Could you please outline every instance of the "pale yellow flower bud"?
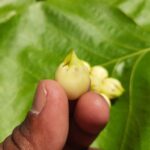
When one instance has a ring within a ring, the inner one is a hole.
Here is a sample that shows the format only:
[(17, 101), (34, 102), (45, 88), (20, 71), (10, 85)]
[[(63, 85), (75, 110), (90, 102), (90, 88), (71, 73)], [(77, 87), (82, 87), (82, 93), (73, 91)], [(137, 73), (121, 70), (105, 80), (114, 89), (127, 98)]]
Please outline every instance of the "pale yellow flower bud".
[(124, 91), (124, 89), (119, 80), (118, 80), (114, 78), (107, 78), (103, 80), (102, 84), (99, 88), (99, 92), (100, 92), (106, 95), (109, 99), (113, 99), (118, 97), (121, 96)]
[(73, 51), (69, 54), (68, 54), (64, 61), (64, 62), (61, 63), (58, 68), (55, 75), (55, 79), (60, 83), (66, 92), (67, 95), (69, 100), (74, 100), (80, 97), (83, 93), (87, 92), (90, 86), (90, 80), (89, 73), (83, 64), (83, 63), (76, 55), (74, 51)]
[(101, 85), (103, 80), (108, 77), (108, 72), (104, 67), (100, 66), (95, 66), (91, 68), (90, 76), (91, 82), (91, 90), (98, 92), (100, 90), (98, 90)]

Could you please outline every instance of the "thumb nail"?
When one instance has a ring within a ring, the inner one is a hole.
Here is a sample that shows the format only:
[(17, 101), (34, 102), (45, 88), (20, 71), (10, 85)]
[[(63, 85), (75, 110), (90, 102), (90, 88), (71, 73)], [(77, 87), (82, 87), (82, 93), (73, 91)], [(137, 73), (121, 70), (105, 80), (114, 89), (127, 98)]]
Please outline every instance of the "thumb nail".
[(46, 101), (47, 91), (45, 87), (43, 86), (41, 86), (39, 85), (36, 92), (33, 104), (31, 111), (32, 113), (38, 115), (42, 110), (45, 105)]

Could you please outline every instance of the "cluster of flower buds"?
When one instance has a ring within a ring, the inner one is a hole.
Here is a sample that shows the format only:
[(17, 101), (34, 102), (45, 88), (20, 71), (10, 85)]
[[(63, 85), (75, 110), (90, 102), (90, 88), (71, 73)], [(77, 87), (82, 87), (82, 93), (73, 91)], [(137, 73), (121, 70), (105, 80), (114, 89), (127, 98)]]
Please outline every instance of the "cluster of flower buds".
[(115, 79), (116, 78), (109, 77), (108, 72), (105, 68), (99, 65), (98, 65), (91, 67), (89, 63), (85, 61), (78, 58), (74, 51), (72, 51), (72, 52), (68, 54), (64, 60), (59, 66), (56, 71), (55, 78), (58, 82), (62, 85), (66, 92), (69, 100), (75, 100), (81, 96), (81, 95), (89, 90), (91, 90), (103, 96), (106, 101), (108, 102), (109, 106), (111, 105), (110, 100), (118, 97), (121, 96), (124, 90), (124, 89), (119, 80)]
[(104, 67), (100, 66), (95, 66), (91, 68), (90, 76), (91, 82), (91, 90), (96, 92), (102, 95), (102, 97), (103, 95), (106, 101), (107, 99), (108, 104), (111, 105), (110, 100), (114, 99), (122, 95), (124, 91), (124, 89), (120, 81), (115, 78), (110, 77), (108, 76), (108, 72)]

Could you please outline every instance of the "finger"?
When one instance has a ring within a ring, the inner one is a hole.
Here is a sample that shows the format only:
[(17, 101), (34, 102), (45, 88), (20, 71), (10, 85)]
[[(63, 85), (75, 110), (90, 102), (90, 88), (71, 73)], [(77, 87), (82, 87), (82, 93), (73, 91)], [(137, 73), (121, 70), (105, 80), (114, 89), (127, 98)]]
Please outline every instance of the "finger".
[(109, 119), (109, 107), (107, 103), (102, 96), (99, 95), (93, 92), (89, 92), (81, 96), (76, 105), (74, 114), (74, 118), (71, 119), (70, 122), (69, 138), (68, 138), (66, 147), (69, 147), (68, 150), (77, 149), (86, 149), (93, 141), (99, 133), (105, 126), (107, 123)]
[(62, 149), (66, 140), (68, 131), (68, 102), (67, 97), (64, 91), (60, 85), (55, 81), (49, 80), (44, 80), (46, 81), (41, 81), (37, 89), (33, 106), (27, 117), (23, 123), (23, 124), (18, 127), (14, 130), (12, 135), (4, 141), (3, 146), (4, 149), (9, 150), (9, 149), (14, 150), (19, 150), (17, 149), (26, 150), (58, 150)]
[(76, 123), (83, 131), (94, 135), (99, 133), (106, 125), (109, 119), (109, 111), (110, 111), (108, 103), (105, 101), (103, 97), (98, 94), (97, 94), (93, 92), (88, 92), (82, 96), (78, 102), (76, 107), (74, 117), (75, 115), (75, 121)]

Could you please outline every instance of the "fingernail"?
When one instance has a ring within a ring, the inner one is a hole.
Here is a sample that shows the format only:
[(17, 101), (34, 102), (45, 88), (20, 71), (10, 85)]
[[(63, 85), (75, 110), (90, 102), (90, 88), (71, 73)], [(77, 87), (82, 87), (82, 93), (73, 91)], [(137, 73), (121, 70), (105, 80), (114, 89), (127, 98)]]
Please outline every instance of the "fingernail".
[(31, 113), (38, 115), (42, 110), (45, 105), (46, 102), (47, 92), (46, 88), (44, 86), (42, 87), (39, 86), (36, 92), (33, 104), (31, 111)]

